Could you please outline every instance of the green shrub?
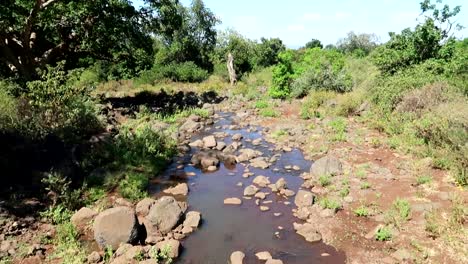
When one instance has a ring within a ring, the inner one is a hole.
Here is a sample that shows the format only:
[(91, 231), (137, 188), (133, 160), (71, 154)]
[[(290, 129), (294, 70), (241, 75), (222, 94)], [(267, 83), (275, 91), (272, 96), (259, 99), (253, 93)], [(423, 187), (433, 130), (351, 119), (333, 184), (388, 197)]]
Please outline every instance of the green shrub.
[(332, 92), (326, 91), (315, 91), (310, 93), (308, 97), (307, 96), (301, 105), (300, 115), (302, 119), (310, 119), (316, 117), (320, 117), (320, 113), (318, 110), (318, 108), (328, 101), (336, 96), (336, 94)]
[(322, 187), (325, 187), (331, 184), (331, 176), (329, 175), (321, 175), (319, 178), (319, 182)]
[(132, 201), (136, 201), (149, 196), (146, 190), (148, 186), (149, 182), (147, 175), (136, 173), (127, 173), (126, 177), (120, 181), (119, 186), (119, 192), (123, 197), (128, 199)]
[(361, 205), (361, 206), (357, 208), (354, 210), (354, 214), (359, 217), (367, 217), (369, 214), (369, 209), (365, 206)]
[(346, 135), (347, 123), (345, 119), (340, 117), (329, 122), (328, 125), (332, 130), (333, 132), (331, 138), (334, 141), (346, 141)]
[(264, 100), (260, 100), (256, 102), (255, 103), (255, 108), (260, 109), (268, 108), (270, 104), (269, 103), (269, 102)]
[(379, 229), (375, 235), (375, 237), (377, 241), (387, 241), (392, 239), (392, 235), (391, 230), (387, 227), (383, 227)]
[(432, 182), (432, 177), (428, 175), (422, 175), (417, 178), (417, 181), (416, 181), (418, 185), (424, 185)]
[(161, 81), (168, 80), (180, 82), (201, 82), (209, 78), (208, 72), (206, 70), (202, 69), (193, 62), (189, 61), (190, 62), (178, 63), (173, 63), (166, 65), (155, 65), (152, 69), (148, 70), (142, 72), (139, 77), (134, 80), (137, 85), (146, 84), (154, 84)]
[(269, 90), (269, 95), (274, 98), (281, 98), (283, 99), (289, 96), (290, 92), (290, 85), (293, 73), (292, 61), (293, 57), (293, 51), (286, 51), (282, 52), (278, 55), (279, 60), (279, 64), (273, 68), (273, 78), (272, 85)]
[(259, 114), (264, 117), (279, 117), (280, 115), (280, 113), (274, 109), (269, 107), (268, 108), (264, 108), (260, 110)]
[(295, 74), (297, 77), (292, 84), (291, 93), (292, 97), (301, 97), (307, 95), (312, 90), (323, 90), (339, 92), (344, 92), (352, 90), (352, 81), (351, 77), (345, 68), (345, 62), (344, 55), (334, 50), (323, 50), (319, 48), (315, 48), (307, 50), (301, 62), (295, 67)]
[(335, 212), (341, 209), (342, 207), (342, 205), (337, 201), (333, 199), (327, 198), (329, 197), (325, 197), (319, 200), (319, 202), (320, 206), (325, 209), (331, 209), (335, 211)]

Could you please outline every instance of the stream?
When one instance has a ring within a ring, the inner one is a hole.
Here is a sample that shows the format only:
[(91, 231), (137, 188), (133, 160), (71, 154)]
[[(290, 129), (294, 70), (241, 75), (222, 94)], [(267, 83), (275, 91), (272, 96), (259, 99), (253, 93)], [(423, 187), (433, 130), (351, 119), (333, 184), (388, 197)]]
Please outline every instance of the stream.
[[(250, 130), (248, 126), (233, 130), (228, 128), (234, 124), (234, 113), (219, 112), (214, 124), (193, 135), (191, 141), (199, 139), (217, 132), (224, 132), (228, 134), (224, 139), (216, 138), (223, 141), (228, 145), (232, 142), (231, 138), (233, 134), (242, 133), (242, 147), (261, 151), (265, 157), (270, 157), (280, 152), (281, 157), (267, 169), (247, 168), (255, 175), (248, 178), (242, 178), (246, 165), (241, 163), (231, 167), (226, 167), (221, 163), (218, 170), (214, 172), (204, 172), (197, 168), (189, 165), (191, 156), (200, 150), (195, 147), (186, 155), (177, 158), (161, 177), (153, 181), (150, 190), (151, 195), (155, 197), (162, 196), (161, 190), (181, 182), (186, 182), (189, 186), (190, 191), (187, 197), (175, 197), (179, 200), (188, 202), (190, 210), (199, 211), (202, 215), (202, 222), (199, 228), (182, 241), (183, 249), (180, 256), (175, 263), (188, 264), (204, 264), (227, 263), (232, 252), (241, 250), (246, 256), (243, 263), (266, 263), (257, 259), (255, 253), (268, 250), (275, 259), (280, 259), (285, 263), (291, 264), (322, 263), (344, 263), (346, 258), (343, 252), (339, 252), (334, 248), (323, 243), (308, 243), (293, 230), (293, 222), (303, 222), (293, 216), (292, 209), (296, 207), (294, 203), (294, 196), (287, 199), (274, 193), (268, 188), (261, 188), (260, 191), (270, 193), (260, 204), (269, 200), (273, 202), (265, 205), (271, 209), (265, 212), (260, 211), (259, 206), (255, 204), (255, 198), (249, 200), (243, 198), (244, 187), (251, 185), (255, 176), (262, 175), (269, 177), (271, 183), (275, 183), (281, 176), (286, 180), (288, 188), (297, 192), (303, 182), (299, 175), (310, 170), (311, 162), (304, 159), (301, 151), (294, 149), (290, 152), (274, 151), (274, 145), (263, 140), (260, 145), (254, 146), (251, 141), (262, 137), (260, 126)], [(224, 205), (223, 200), (230, 197), (239, 197), (242, 201), (242, 205)], [(284, 169), (288, 165), (295, 165), (301, 168), (297, 171)], [(274, 216), (274, 213), (281, 213), (281, 216)], [(243, 186), (238, 186), (238, 182), (242, 182)], [(187, 173), (196, 176), (186, 176)]]

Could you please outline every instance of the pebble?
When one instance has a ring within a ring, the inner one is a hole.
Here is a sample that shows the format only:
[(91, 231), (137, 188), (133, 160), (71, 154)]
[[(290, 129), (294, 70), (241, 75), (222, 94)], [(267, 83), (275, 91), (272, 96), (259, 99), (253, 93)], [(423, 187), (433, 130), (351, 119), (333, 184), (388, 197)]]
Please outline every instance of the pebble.
[(274, 213), (274, 216), (278, 217), (282, 215), (282, 213)]
[(267, 211), (268, 211), (271, 209), (267, 206), (260, 206), (260, 210), (264, 212)]
[(234, 198), (227, 198), (224, 200), (224, 204), (229, 205), (238, 205), (242, 204), (242, 201), (238, 198), (232, 197)]

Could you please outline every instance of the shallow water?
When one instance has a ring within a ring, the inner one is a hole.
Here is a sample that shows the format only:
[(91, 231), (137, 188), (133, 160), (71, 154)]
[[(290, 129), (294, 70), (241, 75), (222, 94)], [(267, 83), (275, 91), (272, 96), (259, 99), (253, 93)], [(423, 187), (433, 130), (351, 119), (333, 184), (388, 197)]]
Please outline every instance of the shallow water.
[[(272, 204), (264, 204), (269, 207), (271, 211), (261, 212), (255, 203), (255, 199), (247, 200), (242, 198), (244, 188), (252, 183), (255, 176), (262, 175), (269, 177), (272, 183), (282, 177), (286, 179), (288, 188), (296, 192), (304, 181), (298, 176), (303, 172), (309, 170), (311, 163), (305, 159), (299, 150), (295, 149), (291, 152), (282, 152), (279, 160), (266, 170), (249, 167), (249, 171), (256, 174), (246, 179), (242, 177), (246, 165), (238, 164), (232, 168), (226, 168), (222, 163), (218, 171), (211, 173), (205, 173), (194, 167), (187, 165), (181, 171), (176, 168), (179, 164), (175, 163), (167, 170), (165, 177), (159, 178), (150, 191), (155, 196), (160, 196), (160, 190), (170, 185), (183, 181), (188, 182), (190, 190), (187, 200), (190, 209), (201, 212), (202, 216), (202, 224), (197, 230), (182, 241), (183, 251), (175, 263), (190, 264), (198, 264), (227, 263), (231, 253), (238, 250), (244, 252), (246, 256), (243, 263), (265, 263), (256, 259), (255, 252), (269, 251), (274, 258), (280, 259), (289, 264), (324, 263), (344, 263), (345, 257), (342, 252), (337, 252), (333, 247), (320, 243), (311, 244), (295, 233), (292, 223), (301, 221), (293, 217), (291, 209), (295, 208), (293, 196), (287, 200), (272, 193), (265, 200), (273, 200)], [(225, 132), (229, 134), (224, 140), (229, 146), (233, 134), (240, 133), (244, 136), (242, 140), (243, 146), (262, 151), (264, 157), (270, 157), (276, 153), (271, 150), (275, 147), (264, 140), (260, 146), (254, 146), (245, 140), (251, 140), (261, 137), (260, 132), (248, 132), (246, 127), (239, 130), (217, 129), (213, 127), (233, 124), (232, 115), (228, 113), (217, 113), (221, 116), (209, 131), (205, 131), (193, 136), (192, 140), (198, 139), (216, 132)], [(242, 199), (242, 205), (224, 205), (223, 200), (229, 197), (237, 197)], [(180, 158), (179, 163), (189, 164), (191, 155), (199, 150), (193, 148), (190, 154)], [(283, 168), (287, 165), (298, 165), (302, 170), (288, 172)], [(196, 172), (196, 176), (184, 177), (184, 172)], [(262, 192), (271, 192), (270, 188), (263, 188)], [(243, 187), (235, 186), (239, 182), (243, 182)], [(272, 214), (279, 212), (283, 214), (277, 217)], [(285, 205), (283, 201), (291, 201), (290, 205)], [(279, 172), (274, 172), (272, 168), (278, 168)], [(278, 230), (279, 237), (274, 236)], [(329, 256), (321, 256), (325, 252)], [(279, 230), (279, 225), (285, 229)]]

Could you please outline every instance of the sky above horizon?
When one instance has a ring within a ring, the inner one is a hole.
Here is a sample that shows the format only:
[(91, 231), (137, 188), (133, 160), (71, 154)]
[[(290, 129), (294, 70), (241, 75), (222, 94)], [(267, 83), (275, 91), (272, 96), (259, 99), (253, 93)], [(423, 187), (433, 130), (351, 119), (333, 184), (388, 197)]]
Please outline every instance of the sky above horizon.
[[(262, 37), (270, 38), (279, 37), (289, 48), (299, 48), (312, 39), (318, 39), (324, 44), (335, 44), (341, 38), (345, 37), (348, 32), (353, 31), (357, 33), (375, 33), (383, 43), (389, 39), (388, 32), (399, 32), (408, 27), (414, 28), (418, 23), (418, 18), (420, 14), (420, 8), (419, 3), (423, 0), (330, 0), (326, 1), (304, 0), (238, 0), (234, 1), (204, 0), (205, 5), (222, 20), (222, 24), (217, 26), (218, 29), (232, 28), (248, 38), (258, 40)], [(448, 5), (452, 8), (458, 5), (462, 6), (461, 11), (456, 18), (458, 22), (468, 27), (468, 5), (463, 5), (464, 0), (445, 0)], [(459, 38), (468, 38), (468, 29), (465, 28), (454, 35)], [(181, 0), (185, 7), (191, 4), (191, 0)], [(136, 6), (141, 5), (141, 0), (134, 0)]]

